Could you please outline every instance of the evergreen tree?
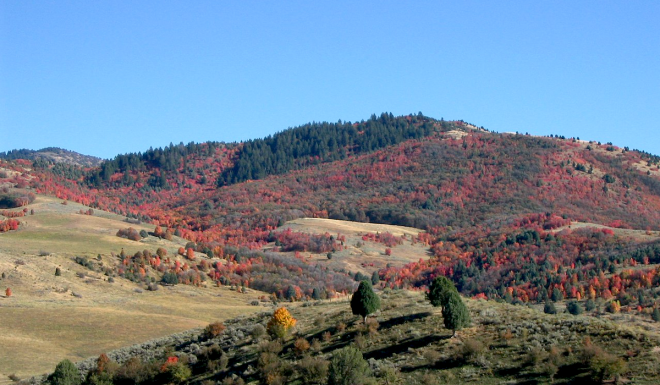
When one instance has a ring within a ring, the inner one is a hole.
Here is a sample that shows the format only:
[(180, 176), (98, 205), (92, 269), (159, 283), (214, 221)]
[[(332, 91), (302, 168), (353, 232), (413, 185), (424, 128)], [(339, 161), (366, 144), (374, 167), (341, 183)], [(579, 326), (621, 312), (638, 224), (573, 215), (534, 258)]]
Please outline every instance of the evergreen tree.
[(652, 319), (657, 322), (660, 322), (660, 309), (656, 308), (655, 308), (652, 314)]
[(372, 275), (371, 280), (372, 285), (377, 285), (379, 282), (380, 281), (379, 276), (377, 271), (374, 271)]
[(567, 309), (569, 313), (574, 315), (578, 315), (583, 314), (584, 310), (580, 304), (576, 301), (570, 301), (567, 305)]
[(459, 330), (469, 325), (470, 321), (469, 311), (463, 302), (457, 291), (451, 291), (448, 297), (447, 301), (443, 307), (442, 311), (445, 328), (453, 330), (453, 336), (455, 336), (457, 330)]
[(593, 299), (591, 299), (591, 298), (587, 300), (585, 304), (585, 307), (587, 311), (591, 311), (595, 309), (596, 307), (596, 305)]
[(57, 365), (54, 372), (49, 376), (47, 380), (49, 384), (54, 385), (80, 385), (82, 381), (81, 375), (77, 367), (68, 359), (64, 359), (59, 363)]
[(360, 283), (360, 284), (357, 290), (353, 295), (351, 299), (351, 307), (353, 315), (359, 315), (363, 317), (365, 322), (368, 315), (373, 313), (380, 308), (380, 298), (375, 294), (369, 281), (365, 280)]
[(563, 300), (563, 295), (561, 291), (557, 288), (555, 288), (552, 293), (551, 299), (555, 302)]
[(431, 303), (435, 307), (445, 307), (452, 293), (457, 293), (457, 289), (451, 281), (444, 276), (439, 276), (432, 282), (429, 288), (429, 292), (427, 294), (427, 298)]
[(544, 308), (544, 313), (549, 314), (556, 314), (557, 312), (555, 305), (551, 302), (550, 301), (546, 301)]

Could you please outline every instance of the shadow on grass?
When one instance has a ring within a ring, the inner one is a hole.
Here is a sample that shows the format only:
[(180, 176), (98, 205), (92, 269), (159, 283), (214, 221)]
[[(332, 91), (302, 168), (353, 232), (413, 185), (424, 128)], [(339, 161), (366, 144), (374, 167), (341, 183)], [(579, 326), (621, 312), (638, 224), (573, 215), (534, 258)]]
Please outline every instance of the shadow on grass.
[(410, 349), (417, 349), (429, 345), (438, 341), (451, 338), (451, 336), (444, 336), (433, 335), (415, 339), (405, 340), (398, 344), (390, 346), (363, 354), (365, 359), (373, 358), (378, 360), (390, 357), (395, 354), (406, 352)]
[(403, 324), (417, 320), (421, 320), (427, 318), (433, 314), (430, 312), (422, 312), (420, 313), (412, 314), (398, 317), (389, 319), (380, 323), (379, 329), (386, 329), (391, 328), (395, 326)]

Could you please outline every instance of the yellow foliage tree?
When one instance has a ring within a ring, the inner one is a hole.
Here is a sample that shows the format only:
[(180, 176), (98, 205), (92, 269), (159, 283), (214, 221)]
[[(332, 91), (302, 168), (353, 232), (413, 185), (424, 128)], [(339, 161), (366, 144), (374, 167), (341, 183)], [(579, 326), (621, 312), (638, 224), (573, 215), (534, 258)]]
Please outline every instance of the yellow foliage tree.
[(292, 317), (286, 308), (282, 307), (275, 311), (272, 317), (269, 321), (267, 325), (267, 330), (270, 334), (275, 336), (279, 338), (284, 338), (289, 332), (296, 324), (296, 319)]

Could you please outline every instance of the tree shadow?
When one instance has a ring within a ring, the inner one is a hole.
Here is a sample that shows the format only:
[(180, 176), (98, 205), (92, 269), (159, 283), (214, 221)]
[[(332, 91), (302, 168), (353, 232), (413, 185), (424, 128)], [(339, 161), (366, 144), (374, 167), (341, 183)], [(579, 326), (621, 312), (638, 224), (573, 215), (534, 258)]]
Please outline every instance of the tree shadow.
[(380, 323), (379, 329), (388, 329), (393, 327), (399, 325), (417, 320), (421, 320), (433, 315), (433, 313), (429, 312), (422, 312), (420, 313), (412, 314), (398, 317), (389, 319)]
[(417, 349), (439, 341), (451, 338), (451, 336), (447, 336), (431, 335), (432, 336), (427, 336), (416, 339), (403, 340), (401, 343), (366, 353), (363, 355), (365, 359), (373, 358), (378, 360), (390, 357), (395, 354), (405, 352), (409, 349)]

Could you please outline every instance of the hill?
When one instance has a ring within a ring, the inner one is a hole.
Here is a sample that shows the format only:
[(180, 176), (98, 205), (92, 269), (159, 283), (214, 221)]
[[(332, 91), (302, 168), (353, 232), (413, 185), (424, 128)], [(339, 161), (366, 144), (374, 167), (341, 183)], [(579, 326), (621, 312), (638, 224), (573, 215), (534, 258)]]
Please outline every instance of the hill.
[[(180, 248), (163, 258), (133, 249), (94, 262), (95, 252), (80, 261), (91, 272), (109, 274), (149, 288), (151, 278), (176, 280), (193, 290), (200, 284), (263, 291), (261, 301), (302, 301), (344, 298), (354, 290), (358, 280), (369, 279), (381, 290), (424, 290), (436, 276), (448, 276), (464, 296), (509, 303), (524, 313), (525, 306), (538, 307), (548, 300), (562, 309), (568, 300), (592, 309), (599, 316), (649, 329), (650, 315), (660, 304), (660, 158), (651, 154), (573, 138), (492, 133), (460, 121), (435, 120), (419, 114), (397, 117), (383, 114), (358, 123), (313, 123), (249, 142), (228, 144), (213, 142), (174, 146), (119, 156), (97, 168), (83, 169), (28, 161), (1, 162), (0, 184), (17, 199), (36, 191), (86, 205), (81, 212), (102, 210), (129, 218), (131, 222), (149, 223), (150, 235), (140, 241), (137, 230), (123, 234), (138, 241), (103, 238), (105, 249), (118, 251), (112, 242), (152, 243), (156, 248), (170, 236)], [(32, 250), (54, 244), (84, 252), (91, 221), (67, 236), (73, 241), (68, 247), (58, 242), (60, 236), (45, 237)], [(17, 232), (15, 218), (5, 219), (2, 228), (17, 247), (33, 222), (29, 215)], [(61, 216), (49, 219), (58, 224)]]
[[(38, 196), (35, 201), (27, 206), (28, 215), (17, 217), (20, 222), (19, 230), (0, 233), (0, 285), (3, 291), (9, 286), (13, 295), (0, 298), (0, 375), (4, 379), (12, 373), (21, 377), (47, 371), (63, 357), (78, 360), (109, 350), (205, 325), (209, 323), (256, 311), (249, 303), (264, 294), (251, 290), (246, 295), (224, 287), (184, 285), (164, 286), (156, 291), (147, 290), (146, 285), (129, 280), (126, 275), (113, 274), (112, 269), (122, 264), (119, 254), (126, 253), (130, 255), (148, 250), (155, 254), (158, 247), (167, 250), (168, 255), (176, 256), (178, 248), (186, 244), (179, 237), (169, 241), (151, 236), (137, 242), (115, 236), (118, 230), (130, 226), (140, 230), (153, 230), (153, 226), (127, 223), (125, 217), (96, 210), (91, 215), (87, 215), (89, 208), (72, 202), (65, 205), (60, 199)], [(80, 264), (87, 259), (103, 269), (91, 269)], [(162, 273), (148, 268), (148, 276), (159, 278)], [(23, 210), (1, 212), (5, 215)]]
[[(323, 301), (307, 303), (303, 306), (287, 305), (288, 310), (297, 321), (292, 335), (281, 340), (269, 337), (265, 332), (265, 327), (273, 313), (269, 311), (225, 321), (226, 330), (214, 337), (198, 330), (151, 349), (143, 346), (108, 353), (108, 357), (119, 365), (107, 364), (109, 376), (114, 376), (116, 383), (136, 378), (146, 381), (165, 381), (168, 365), (183, 365), (190, 369), (185, 382), (191, 384), (285, 383), (290, 384), (327, 383), (329, 363), (341, 355), (342, 349), (351, 346), (361, 354), (345, 363), (346, 373), (355, 371), (362, 359), (365, 372), (378, 384), (461, 384), (465, 383), (500, 384), (504, 382), (514, 384), (596, 384), (615, 379), (636, 384), (653, 384), (660, 380), (659, 336), (656, 328), (649, 331), (599, 318), (601, 313), (592, 311), (585, 315), (545, 314), (538, 309), (481, 300), (465, 300), (473, 323), (460, 331), (457, 338), (452, 338), (452, 331), (444, 328), (440, 310), (431, 306), (420, 292), (386, 290), (381, 293), (382, 309), (364, 324), (359, 316), (352, 315), (347, 301)], [(93, 359), (78, 364), (85, 371), (96, 368), (97, 362)]]
[(21, 159), (34, 161), (38, 161), (57, 164), (60, 163), (83, 167), (97, 167), (104, 161), (100, 158), (81, 154), (76, 152), (54, 147), (49, 147), (38, 150), (31, 150), (27, 149), (13, 150), (0, 153), (0, 159), (12, 160)]

